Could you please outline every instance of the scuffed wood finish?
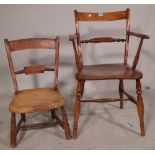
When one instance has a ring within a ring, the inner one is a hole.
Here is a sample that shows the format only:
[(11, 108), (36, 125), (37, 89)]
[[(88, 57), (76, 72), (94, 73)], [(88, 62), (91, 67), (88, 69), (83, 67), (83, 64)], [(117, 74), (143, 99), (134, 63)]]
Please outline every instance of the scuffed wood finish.
[[(136, 70), (144, 38), (145, 39), (149, 39), (148, 35), (136, 33), (130, 31), (130, 10), (129, 8), (124, 11), (110, 12), (97, 13), (89, 12), (78, 12), (76, 9), (74, 12), (76, 33), (69, 36), (69, 40), (72, 41), (74, 51), (77, 70), (76, 77), (77, 81), (76, 98), (74, 105), (74, 119), (73, 134), (73, 138), (77, 138), (78, 123), (80, 114), (81, 103), (96, 102), (102, 103), (109, 102), (115, 102), (120, 101), (120, 108), (123, 109), (123, 101), (130, 101), (137, 105), (138, 112), (140, 120), (141, 131), (141, 135), (144, 136), (144, 116), (143, 118), (144, 112), (143, 103), (141, 93), (141, 89), (140, 80), (143, 76), (142, 72)], [(87, 65), (83, 64), (83, 57), (81, 47), (82, 44), (91, 43), (104, 43), (104, 42), (108, 43), (117, 42), (125, 42), (124, 63), (103, 64)], [(90, 39), (80, 40), (80, 22), (83, 21), (113, 21), (116, 20), (126, 20), (126, 37), (125, 39), (109, 37), (98, 37)], [(119, 80), (119, 98), (114, 98), (116, 99), (111, 98), (91, 99), (81, 99), (84, 91), (84, 82), (88, 80)], [(140, 42), (131, 67), (128, 63), (129, 41), (130, 36), (134, 36), (140, 38)], [(129, 94), (124, 90), (124, 80), (136, 80), (137, 96), (137, 100)], [(123, 98), (125, 94), (127, 98)]]
[(110, 42), (125, 42), (126, 40), (125, 39), (115, 38), (110, 37), (107, 37), (103, 38), (94, 38), (87, 40), (81, 40), (80, 43), (97, 43)]
[(122, 20), (127, 18), (127, 16), (126, 11), (110, 12), (100, 12), (96, 13), (88, 12), (77, 12), (77, 10), (75, 10), (77, 17), (78, 20), (81, 21), (107, 21)]
[[(11, 119), (10, 144), (12, 148), (16, 147), (17, 142), (17, 135), (20, 130), (21, 129), (25, 130), (30, 129), (36, 129), (49, 127), (54, 126), (58, 124), (62, 127), (63, 127), (65, 133), (66, 139), (70, 139), (71, 138), (69, 125), (68, 122), (67, 115), (65, 111), (64, 105), (65, 101), (63, 97), (61, 95), (58, 88), (58, 77), (59, 55), (59, 37), (54, 38), (56, 39), (48, 38), (36, 38), (24, 39), (9, 41), (6, 39), (4, 40), (9, 64), (11, 74), (14, 87), (15, 91), (14, 96), (10, 104), (9, 109), (12, 114)], [(50, 67), (51, 68), (47, 67), (43, 64), (39, 65), (39, 64), (23, 67), (25, 68), (23, 70), (15, 71), (12, 59), (12, 54), (16, 51), (20, 51), (28, 49), (39, 49), (37, 48), (50, 49), (54, 49), (55, 51), (55, 61), (54, 68)], [(33, 89), (19, 90), (18, 87), (16, 78), (16, 74), (20, 74), (24, 73), (27, 75), (39, 73), (43, 73), (46, 71), (54, 71), (54, 81), (53, 88), (41, 88)], [(41, 111), (46, 111), (44, 110), (49, 110), (51, 111), (52, 121), (46, 123), (40, 123), (36, 124), (24, 125), (23, 124), (26, 120), (26, 116), (25, 118), (26, 113)], [(62, 119), (63, 121), (60, 120), (58, 116), (57, 117), (54, 110), (60, 107), (61, 107)], [(21, 117), (16, 126), (16, 113), (22, 114), (21, 115)]]
[(24, 39), (9, 41), (9, 43), (10, 51), (12, 52), (28, 49), (36, 49), (40, 48), (45, 49), (55, 49), (55, 41), (54, 39), (46, 38), (27, 38), (29, 39)]

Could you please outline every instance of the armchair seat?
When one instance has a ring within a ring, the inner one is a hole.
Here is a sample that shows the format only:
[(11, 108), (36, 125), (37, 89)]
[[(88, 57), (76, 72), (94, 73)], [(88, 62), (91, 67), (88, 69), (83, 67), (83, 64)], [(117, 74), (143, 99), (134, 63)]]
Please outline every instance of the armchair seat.
[(138, 70), (134, 70), (128, 65), (126, 65), (122, 63), (119, 63), (115, 64), (106, 64), (90, 65), (84, 65), (81, 72), (75, 76), (79, 80), (99, 80), (116, 79), (139, 79), (143, 77), (143, 74), (139, 71)]

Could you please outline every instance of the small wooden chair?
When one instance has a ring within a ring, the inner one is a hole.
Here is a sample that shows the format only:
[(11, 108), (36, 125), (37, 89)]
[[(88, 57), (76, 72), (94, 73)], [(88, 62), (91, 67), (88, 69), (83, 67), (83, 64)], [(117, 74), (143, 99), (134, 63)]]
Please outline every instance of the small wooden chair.
[[(9, 107), (10, 112), (12, 113), (11, 118), (11, 125), (10, 140), (11, 146), (12, 148), (16, 147), (17, 135), (20, 129), (34, 129), (46, 127), (54, 126), (58, 124), (63, 128), (65, 133), (66, 139), (70, 139), (71, 138), (67, 115), (64, 106), (65, 101), (63, 97), (61, 95), (58, 89), (58, 76), (59, 54), (59, 37), (54, 38), (56, 39), (46, 38), (36, 38), (24, 39), (8, 41), (7, 39), (4, 40), (6, 48), (7, 56), (11, 73), (13, 84), (15, 91), (14, 95)], [(44, 49), (51, 49), (55, 50), (55, 63), (53, 68), (49, 68), (44, 65), (35, 65), (24, 67), (24, 69), (17, 71), (14, 70), (14, 67), (12, 58), (12, 54), (15, 52), (22, 51), (28, 49), (39, 49), (37, 48)], [(18, 87), (16, 78), (16, 74), (21, 74), (25, 73), (27, 75), (39, 73), (43, 73), (46, 71), (54, 71), (54, 84), (53, 88), (40, 88), (23, 90), (19, 90)], [(25, 114), (33, 112), (45, 111), (50, 109), (52, 118), (51, 122), (47, 123), (41, 123), (29, 125), (22, 125), (22, 122), (25, 122), (26, 120)], [(55, 110), (60, 107), (62, 116), (62, 120), (61, 121), (57, 115), (56, 116)], [(21, 118), (17, 124), (16, 126), (16, 113), (17, 113), (21, 114)]]
[[(133, 32), (130, 31), (130, 9), (128, 9), (124, 11), (112, 12), (97, 13), (87, 12), (78, 12), (76, 9), (74, 12), (75, 20), (76, 34), (72, 35), (69, 36), (70, 41), (72, 41), (75, 54), (75, 57), (77, 69), (76, 80), (77, 78), (76, 100), (74, 106), (74, 122), (73, 137), (77, 139), (77, 133), (79, 116), (80, 114), (81, 102), (111, 102), (120, 101), (120, 108), (123, 108), (123, 101), (125, 100), (129, 100), (137, 105), (137, 108), (140, 120), (141, 136), (145, 136), (144, 125), (144, 109), (142, 97), (141, 84), (140, 80), (143, 76), (143, 75), (140, 71), (136, 70), (136, 68), (138, 61), (142, 45), (144, 39), (149, 39), (149, 35), (140, 34)], [(125, 46), (124, 61), (123, 63), (110, 64), (88, 65), (84, 65), (83, 62), (83, 57), (81, 49), (81, 44), (86, 43), (111, 43), (113, 42), (125, 42)], [(80, 37), (80, 30), (79, 23), (83, 21), (114, 21), (117, 20), (125, 20), (126, 22), (126, 39), (108, 37), (96, 38), (89, 39), (85, 40), (81, 40)], [(115, 99), (107, 98), (101, 99), (83, 100), (81, 99), (84, 91), (84, 83), (88, 80), (119, 80), (119, 91), (120, 97)], [(135, 58), (134, 58), (132, 66), (128, 65), (127, 61), (128, 55), (129, 38), (130, 36), (134, 36), (140, 38), (140, 41), (138, 49)], [(136, 80), (137, 98), (137, 100), (135, 99), (124, 90), (123, 81), (123, 80), (127, 80), (126, 79)], [(127, 99), (122, 98), (124, 93), (127, 97)]]

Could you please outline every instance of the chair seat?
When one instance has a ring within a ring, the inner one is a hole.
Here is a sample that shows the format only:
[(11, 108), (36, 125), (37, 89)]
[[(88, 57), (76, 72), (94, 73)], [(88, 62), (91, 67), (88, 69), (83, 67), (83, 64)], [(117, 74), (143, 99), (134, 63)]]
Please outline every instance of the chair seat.
[(122, 63), (120, 64), (107, 64), (91, 65), (84, 65), (81, 72), (80, 73), (76, 75), (77, 80), (98, 80), (115, 79), (139, 79), (143, 77), (143, 74), (140, 72), (136, 70), (132, 70), (132, 68), (128, 65), (126, 65)]
[(47, 110), (57, 108), (64, 105), (65, 102), (64, 99), (59, 92), (51, 88), (40, 88), (36, 89), (32, 89), (24, 90), (20, 92), (16, 95), (14, 95), (14, 96), (9, 107), (10, 112), (24, 113), (31, 112)]

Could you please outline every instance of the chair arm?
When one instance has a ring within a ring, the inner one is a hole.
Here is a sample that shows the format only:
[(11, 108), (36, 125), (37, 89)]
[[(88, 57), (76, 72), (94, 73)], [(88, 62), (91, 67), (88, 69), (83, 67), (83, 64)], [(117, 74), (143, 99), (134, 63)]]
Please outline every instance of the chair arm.
[(141, 34), (129, 31), (127, 31), (127, 33), (128, 35), (137, 37), (145, 39), (149, 39), (150, 38), (149, 35)]
[(77, 34), (73, 34), (69, 35), (69, 40), (72, 41), (73, 41), (79, 37), (79, 35)]

